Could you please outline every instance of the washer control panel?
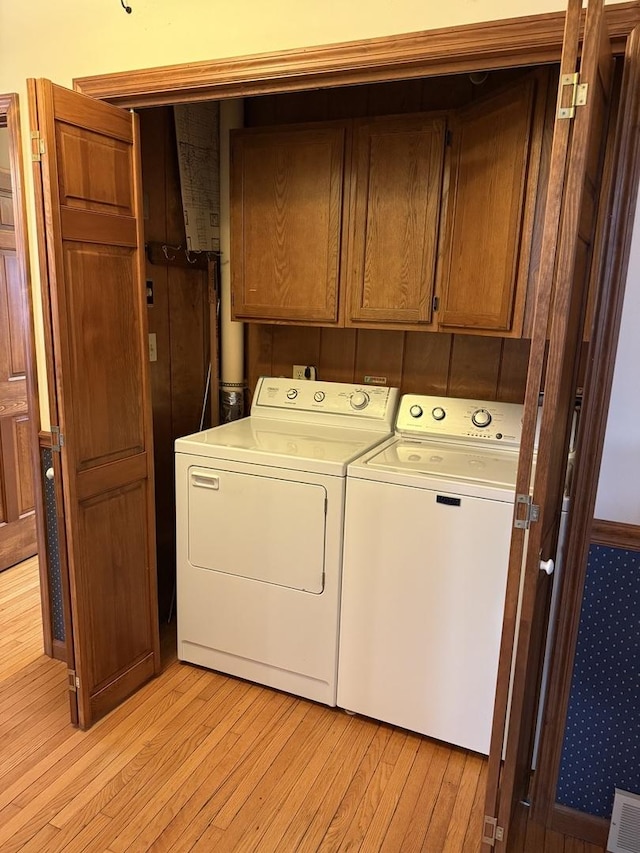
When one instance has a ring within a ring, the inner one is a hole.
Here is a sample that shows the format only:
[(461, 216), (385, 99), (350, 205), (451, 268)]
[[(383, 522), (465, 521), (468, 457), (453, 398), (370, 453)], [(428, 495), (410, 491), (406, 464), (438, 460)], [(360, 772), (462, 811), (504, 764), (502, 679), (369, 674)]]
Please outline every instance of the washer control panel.
[(281, 418), (297, 420), (304, 419), (329, 423), (329, 418), (342, 422), (347, 418), (357, 419), (376, 424), (385, 423), (393, 425), (399, 394), (398, 388), (305, 380), (297, 380), (279, 377), (263, 377), (258, 380), (251, 410), (251, 416)]
[(440, 438), (448, 440), (474, 441), (517, 447), (520, 443), (522, 427), (523, 406), (518, 404), (435, 396), (405, 395), (401, 398), (396, 421), (396, 433), (423, 438)]

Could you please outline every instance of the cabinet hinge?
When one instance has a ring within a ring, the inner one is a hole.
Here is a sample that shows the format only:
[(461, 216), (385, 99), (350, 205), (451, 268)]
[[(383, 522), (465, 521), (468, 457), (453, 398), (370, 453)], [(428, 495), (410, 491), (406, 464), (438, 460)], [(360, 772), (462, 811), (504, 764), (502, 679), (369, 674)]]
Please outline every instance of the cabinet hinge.
[(432, 311), (436, 313), (439, 309), (439, 298), (438, 296), (434, 296), (432, 302)]
[(483, 835), (482, 842), (494, 847), (496, 841), (502, 841), (504, 836), (504, 828), (497, 825), (497, 818), (491, 816), (485, 815), (484, 818)]
[(59, 426), (51, 426), (50, 430), (52, 435), (52, 445), (51, 449), (55, 452), (61, 452), (61, 449), (64, 445), (64, 436), (61, 432)]
[(75, 670), (70, 669), (69, 668), (67, 672), (68, 676), (68, 690), (75, 693), (80, 687), (80, 682), (79, 678), (76, 674)]
[[(588, 89), (588, 83), (579, 83), (579, 73), (561, 75), (561, 89), (560, 104), (557, 115), (558, 119), (570, 119), (575, 117), (575, 110), (577, 106), (583, 106), (587, 103)], [(567, 90), (569, 103), (567, 105)]]
[(40, 162), (45, 151), (45, 145), (44, 141), (41, 137), (39, 131), (31, 131), (32, 160), (35, 162)]
[[(539, 522), (540, 510), (539, 505), (533, 504), (531, 496), (524, 494), (518, 494), (516, 497), (516, 517), (514, 521), (514, 528), (519, 529), (529, 529), (531, 522)], [(524, 517), (517, 517), (519, 506), (525, 506), (525, 513)]]

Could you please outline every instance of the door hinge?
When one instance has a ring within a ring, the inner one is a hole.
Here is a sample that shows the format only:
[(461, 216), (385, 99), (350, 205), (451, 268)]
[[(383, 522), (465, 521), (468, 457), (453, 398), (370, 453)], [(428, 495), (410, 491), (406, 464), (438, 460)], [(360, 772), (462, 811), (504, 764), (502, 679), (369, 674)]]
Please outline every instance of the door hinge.
[(496, 841), (503, 841), (504, 833), (503, 827), (497, 825), (497, 818), (491, 816), (485, 815), (484, 818), (483, 835), (482, 842), (494, 847)]
[(35, 162), (40, 162), (44, 153), (45, 155), (45, 144), (43, 139), (42, 139), (39, 131), (31, 131), (32, 160)]
[(80, 687), (80, 682), (79, 678), (76, 674), (75, 670), (68, 669), (68, 690), (75, 693)]
[(61, 432), (59, 426), (51, 426), (50, 430), (52, 435), (52, 445), (51, 449), (55, 452), (61, 452), (61, 449), (64, 445), (64, 436)]
[[(565, 103), (565, 106), (559, 106), (557, 115), (558, 119), (570, 119), (575, 117), (575, 111), (577, 106), (583, 106), (587, 103), (588, 87), (588, 83), (579, 83), (579, 73), (561, 75), (561, 93), (560, 104)], [(569, 103), (567, 106), (565, 94), (567, 87), (570, 91)]]
[(440, 301), (438, 296), (434, 296), (432, 302), (432, 310), (433, 312), (437, 312), (439, 308), (439, 301)]
[(516, 497), (516, 516), (519, 506), (525, 506), (525, 516), (522, 518), (515, 517), (514, 524), (514, 528), (519, 529), (529, 529), (531, 522), (539, 522), (540, 510), (539, 505), (533, 504), (531, 496), (524, 494), (518, 494)]

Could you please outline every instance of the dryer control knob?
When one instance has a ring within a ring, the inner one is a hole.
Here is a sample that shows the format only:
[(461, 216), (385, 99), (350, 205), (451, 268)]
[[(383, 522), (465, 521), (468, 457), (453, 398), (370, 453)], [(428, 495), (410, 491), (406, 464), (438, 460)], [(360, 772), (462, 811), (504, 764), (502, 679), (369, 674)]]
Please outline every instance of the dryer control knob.
[(294, 388), (292, 388), (287, 391), (287, 395), (286, 395), (288, 399), (292, 400), (296, 398), (298, 394), (298, 391)]
[(366, 392), (362, 391), (355, 391), (350, 397), (350, 403), (353, 409), (360, 410), (365, 409), (369, 402), (369, 396)]
[(492, 419), (490, 412), (485, 409), (479, 409), (474, 411), (471, 418), (472, 422), (476, 427), (483, 428), (487, 427), (491, 423)]
[(414, 418), (419, 418), (423, 415), (423, 410), (421, 406), (417, 405), (412, 405), (409, 411), (410, 415)]
[(432, 414), (433, 418), (437, 421), (445, 420), (446, 414), (445, 410), (442, 407), (438, 406), (432, 409)]

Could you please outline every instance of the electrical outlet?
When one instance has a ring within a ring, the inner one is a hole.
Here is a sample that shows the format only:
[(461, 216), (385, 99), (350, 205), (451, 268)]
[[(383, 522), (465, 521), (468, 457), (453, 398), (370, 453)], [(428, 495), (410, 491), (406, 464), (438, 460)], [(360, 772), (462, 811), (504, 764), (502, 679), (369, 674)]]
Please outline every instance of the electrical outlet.
[(304, 365), (293, 365), (293, 373), (292, 375), (294, 379), (305, 380), (305, 379), (312, 380), (316, 380), (316, 369), (314, 366)]

